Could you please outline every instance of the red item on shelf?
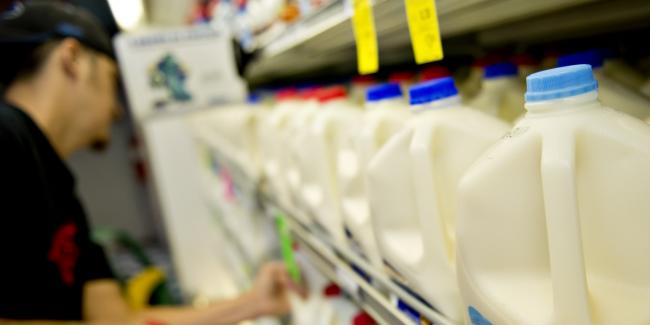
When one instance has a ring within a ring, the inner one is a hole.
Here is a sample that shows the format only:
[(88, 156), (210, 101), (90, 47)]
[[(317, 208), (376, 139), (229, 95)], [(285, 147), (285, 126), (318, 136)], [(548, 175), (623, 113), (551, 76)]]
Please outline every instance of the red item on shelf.
[(317, 86), (313, 87), (312, 87), (301, 90), (300, 95), (301, 98), (305, 100), (316, 99), (318, 99), (318, 93), (324, 88)]
[(299, 97), (299, 93), (297, 89), (293, 88), (285, 88), (278, 91), (275, 96), (276, 101), (284, 101), (298, 98)]
[(361, 312), (354, 317), (353, 321), (353, 325), (375, 325), (376, 323), (372, 317), (367, 313), (365, 312)]
[(334, 87), (325, 88), (319, 91), (317, 97), (318, 95), (318, 101), (322, 103), (338, 99), (345, 99), (347, 96), (347, 92), (345, 87), (341, 86), (332, 86)]
[(328, 284), (323, 290), (323, 296), (328, 297), (335, 297), (340, 296), (342, 291), (340, 287), (336, 284), (332, 282), (333, 283)]
[(451, 75), (449, 71), (446, 67), (438, 66), (430, 66), (421, 71), (421, 75), (420, 77), (421, 81), (425, 81), (437, 79), (445, 77), (449, 77)]
[(375, 77), (368, 75), (357, 75), (352, 78), (351, 81), (352, 84), (365, 85), (369, 85), (377, 83)]
[(482, 57), (476, 58), (472, 64), (473, 68), (474, 67), (484, 68), (485, 66), (501, 62), (506, 61), (506, 58), (501, 54), (492, 53), (492, 54), (487, 55)]
[(537, 66), (539, 63), (537, 59), (536, 59), (532, 56), (528, 54), (523, 53), (521, 54), (517, 54), (512, 57), (511, 60), (512, 63), (518, 66)]
[(398, 71), (400, 72), (395, 72), (390, 74), (388, 80), (390, 82), (400, 83), (403, 82), (410, 82), (414, 80), (415, 78), (415, 73), (408, 71)]

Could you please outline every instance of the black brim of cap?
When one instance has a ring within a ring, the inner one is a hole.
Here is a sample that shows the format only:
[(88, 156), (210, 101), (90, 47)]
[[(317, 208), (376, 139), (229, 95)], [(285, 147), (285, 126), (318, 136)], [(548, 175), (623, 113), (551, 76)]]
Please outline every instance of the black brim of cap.
[(110, 39), (98, 22), (88, 12), (72, 6), (43, 2), (37, 3), (29, 3), (23, 6), (24, 10), (15, 15), (8, 18), (0, 19), (0, 42), (3, 46), (3, 50), (10, 50), (14, 46), (23, 49), (27, 46), (37, 46), (53, 39), (74, 38), (87, 47), (104, 54), (115, 60), (116, 58)]

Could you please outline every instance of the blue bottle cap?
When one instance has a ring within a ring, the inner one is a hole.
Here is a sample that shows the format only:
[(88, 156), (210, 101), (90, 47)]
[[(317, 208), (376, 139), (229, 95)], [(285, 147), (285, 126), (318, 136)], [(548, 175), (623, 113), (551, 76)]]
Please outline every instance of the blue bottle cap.
[(565, 98), (574, 96), (594, 91), (599, 87), (593, 75), (591, 66), (584, 64), (580, 64), (546, 70), (529, 75), (526, 80), (527, 82), (526, 102), (535, 102)]
[(368, 89), (366, 94), (366, 98), (367, 102), (374, 102), (388, 99), (392, 99), (402, 97), (402, 92), (399, 83), (386, 83), (380, 85), (374, 86)]
[(557, 66), (560, 67), (574, 65), (582, 64), (586, 64), (591, 65), (592, 68), (598, 68), (603, 66), (603, 53), (598, 50), (590, 50), (588, 51), (582, 52), (561, 56), (557, 59)]
[(262, 96), (257, 92), (252, 92), (254, 93), (250, 93), (247, 98), (247, 103), (252, 104), (256, 104), (260, 102), (261, 102)]
[(413, 86), (409, 89), (410, 99), (410, 105), (417, 105), (424, 104), (458, 95), (458, 92), (454, 84), (454, 80), (450, 76), (445, 78), (442, 78), (417, 84)]
[(505, 62), (499, 63), (488, 65), (484, 68), (484, 78), (489, 79), (507, 76), (517, 76), (517, 67), (513, 63)]

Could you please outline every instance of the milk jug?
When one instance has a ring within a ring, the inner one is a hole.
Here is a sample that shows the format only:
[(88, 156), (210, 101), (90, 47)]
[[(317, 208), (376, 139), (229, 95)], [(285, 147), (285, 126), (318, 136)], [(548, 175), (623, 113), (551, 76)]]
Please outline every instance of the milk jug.
[(495, 142), (507, 132), (508, 125), (494, 117), (479, 111), (461, 106), (457, 91), (451, 78), (443, 78), (415, 86), (410, 89), (412, 110), (415, 114), (404, 129), (391, 138), (371, 160), (368, 175), (368, 194), (376, 240), (383, 259), (405, 279), (408, 286), (448, 317), (456, 321), (461, 321), (463, 312), (455, 277), (455, 203), (457, 182), (468, 167), (486, 148)]
[(260, 124), (264, 117), (264, 111), (259, 104), (249, 103), (224, 107), (216, 110), (213, 119), (214, 122), (212, 126), (219, 135), (219, 141), (224, 147), (224, 154), (228, 155), (250, 178), (255, 179), (261, 174), (261, 164), (258, 129)]
[[(301, 199), (302, 177), (302, 169), (307, 168), (310, 162), (310, 150), (306, 142), (309, 129), (318, 111), (319, 106), (318, 99), (318, 95), (322, 88), (320, 87), (313, 87), (302, 90), (300, 95), (303, 101), (302, 105), (296, 111), (291, 119), (285, 138), (286, 163), (287, 163), (285, 178), (287, 182), (290, 198), (290, 203), (296, 207), (304, 208), (304, 204)], [(310, 220), (301, 220), (307, 222)]]
[(400, 85), (395, 83), (388, 83), (370, 88), (367, 93), (366, 106), (360, 133), (349, 142), (343, 145), (338, 154), (338, 169), (339, 185), (341, 192), (341, 211), (345, 225), (351, 236), (352, 247), (356, 248), (379, 270), (382, 265), (381, 259), (377, 250), (374, 235), (372, 231), (369, 208), (366, 193), (366, 172), (369, 161), (390, 137), (399, 130), (410, 116), (407, 104), (402, 96)]
[(277, 105), (269, 112), (264, 120), (260, 134), (261, 138), (260, 141), (262, 148), (264, 160), (263, 167), (264, 174), (275, 197), (284, 202), (289, 201), (289, 193), (285, 175), (286, 162), (285, 157), (285, 144), (283, 134), (288, 127), (291, 116), (301, 106), (302, 102), (298, 96), (297, 90), (292, 89), (280, 91), (276, 97)]
[(603, 58), (601, 53), (596, 50), (589, 51), (563, 56), (558, 59), (558, 66), (565, 66), (577, 64), (588, 64), (592, 66), (593, 72), (598, 82), (599, 89), (598, 90), (599, 99), (604, 105), (644, 120), (650, 117), (650, 100), (646, 98), (636, 90), (629, 88), (607, 76), (603, 68)]
[(479, 94), (473, 99), (468, 102), (468, 106), (478, 109), (484, 112), (502, 119), (507, 122), (511, 123), (524, 113), (523, 108), (523, 96), (524, 90), (521, 83), (518, 80), (518, 73), (515, 65), (508, 62), (503, 62), (485, 66), (484, 79)]
[(510, 133), (483, 155), (466, 173), (459, 185), (457, 235), (457, 260), (459, 284), (465, 306), (466, 320), (474, 324), (555, 324), (559, 325), (650, 324), (650, 310), (647, 303), (650, 299), (650, 238), (647, 233), (650, 223), (650, 127), (637, 119), (603, 106), (598, 99), (598, 85), (589, 65), (575, 65), (538, 72), (528, 77), (526, 101), (527, 114)]
[(316, 222), (326, 230), (335, 241), (344, 244), (346, 239), (340, 209), (340, 198), (337, 173), (337, 159), (340, 144), (358, 128), (362, 115), (362, 111), (347, 100), (345, 88), (338, 86), (322, 90), (319, 94), (320, 109), (309, 128), (306, 140), (306, 153), (309, 157), (308, 164), (303, 171), (302, 199), (305, 203), (308, 212), (314, 217)]

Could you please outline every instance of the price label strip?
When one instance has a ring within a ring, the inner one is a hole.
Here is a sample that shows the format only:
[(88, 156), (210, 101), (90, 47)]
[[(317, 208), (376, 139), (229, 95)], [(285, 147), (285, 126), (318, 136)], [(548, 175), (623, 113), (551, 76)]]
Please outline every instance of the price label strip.
[(417, 64), (423, 64), (443, 59), (443, 51), (441, 42), (437, 12), (434, 0), (405, 0), (405, 5), (409, 28), (415, 59)]
[(353, 9), (352, 20), (356, 44), (357, 56), (357, 64), (359, 73), (363, 75), (377, 72), (379, 67), (378, 48), (374, 19), (370, 0), (353, 0)]
[(299, 268), (297, 264), (293, 249), (293, 241), (285, 216), (279, 213), (276, 217), (276, 225), (278, 230), (281, 248), (281, 251), (285, 265), (289, 274), (295, 283), (300, 283), (301, 276)]

